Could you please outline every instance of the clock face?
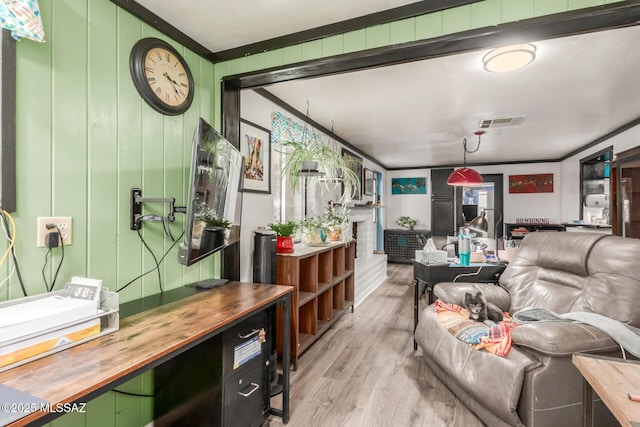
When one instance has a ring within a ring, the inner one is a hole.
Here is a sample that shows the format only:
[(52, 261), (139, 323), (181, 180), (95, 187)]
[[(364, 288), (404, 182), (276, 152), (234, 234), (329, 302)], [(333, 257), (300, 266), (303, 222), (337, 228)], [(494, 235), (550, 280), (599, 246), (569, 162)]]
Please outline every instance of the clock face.
[(176, 115), (183, 113), (189, 108), (193, 99), (193, 78), (186, 62), (172, 46), (162, 40), (154, 38), (146, 38), (137, 42), (132, 49), (130, 57), (130, 69), (133, 81), (142, 98), (152, 107), (163, 114)]
[(174, 106), (178, 106), (184, 103), (187, 98), (190, 91), (189, 80), (184, 66), (178, 58), (171, 52), (161, 47), (149, 49), (145, 57), (144, 62), (145, 77), (155, 96), (168, 105)]

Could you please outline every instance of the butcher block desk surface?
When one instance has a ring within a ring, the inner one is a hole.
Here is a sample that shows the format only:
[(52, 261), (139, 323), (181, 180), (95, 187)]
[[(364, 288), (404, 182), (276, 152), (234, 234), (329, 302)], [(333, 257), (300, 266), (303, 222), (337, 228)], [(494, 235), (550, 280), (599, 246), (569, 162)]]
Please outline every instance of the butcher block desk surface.
[[(4, 372), (0, 373), (0, 384), (19, 390), (45, 400), (53, 405), (87, 401), (199, 344), (225, 330), (256, 312), (278, 303), (290, 304), (291, 287), (248, 283), (231, 282), (224, 286), (197, 293), (179, 300), (132, 315), (121, 320), (118, 331)], [(36, 421), (40, 424), (60, 415), (36, 411), (14, 422), (10, 426), (22, 426)], [(288, 413), (288, 404), (284, 411)]]

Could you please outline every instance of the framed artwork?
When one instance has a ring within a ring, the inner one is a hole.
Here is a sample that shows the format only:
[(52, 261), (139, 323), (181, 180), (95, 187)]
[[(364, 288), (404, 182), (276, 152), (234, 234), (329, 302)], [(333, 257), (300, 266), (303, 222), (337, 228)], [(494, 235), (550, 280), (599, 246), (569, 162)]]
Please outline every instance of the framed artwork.
[(245, 120), (241, 118), (240, 127), (240, 150), (244, 156), (244, 160), (243, 173), (244, 177), (243, 184), (243, 191), (271, 194), (271, 132), (260, 126)]
[(374, 173), (372, 170), (364, 168), (364, 187), (363, 191), (365, 195), (374, 195), (374, 185), (375, 187)]
[(426, 177), (415, 177), (411, 178), (392, 178), (392, 195), (417, 194), (426, 194)]
[(509, 175), (509, 193), (550, 193), (554, 192), (553, 173), (547, 174), (514, 175)]
[[(358, 178), (359, 182), (359, 188), (355, 191), (353, 195), (352, 200), (362, 200), (362, 183), (363, 167), (363, 163), (362, 158), (347, 150), (342, 147), (342, 155), (346, 162), (349, 168), (355, 173)], [(344, 187), (343, 190), (344, 193)]]

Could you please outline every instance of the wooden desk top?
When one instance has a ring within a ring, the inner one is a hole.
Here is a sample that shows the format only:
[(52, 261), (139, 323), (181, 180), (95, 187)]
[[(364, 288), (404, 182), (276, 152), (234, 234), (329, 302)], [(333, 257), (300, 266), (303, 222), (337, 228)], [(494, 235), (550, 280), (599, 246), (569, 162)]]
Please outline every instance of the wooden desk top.
[(640, 362), (586, 354), (574, 354), (572, 358), (573, 363), (623, 427), (636, 427), (640, 425), (640, 402), (635, 402), (628, 399), (628, 394), (640, 395)]
[[(118, 331), (4, 372), (0, 373), (0, 383), (46, 400), (52, 404), (61, 403), (84, 402), (93, 397), (132, 377), (165, 361), (177, 352), (190, 348), (225, 329), (236, 321), (284, 297), (291, 292), (292, 287), (248, 283), (230, 282), (224, 286), (196, 294), (183, 299), (127, 317), (121, 321)], [(10, 426), (22, 426), (48, 414), (41, 412), (33, 412)]]

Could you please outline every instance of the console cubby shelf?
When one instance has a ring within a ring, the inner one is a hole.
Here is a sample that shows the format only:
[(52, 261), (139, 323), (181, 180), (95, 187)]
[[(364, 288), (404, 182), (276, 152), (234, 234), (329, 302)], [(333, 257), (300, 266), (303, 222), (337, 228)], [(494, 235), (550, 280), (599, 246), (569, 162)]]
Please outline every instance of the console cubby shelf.
[[(353, 310), (354, 298), (354, 282), (355, 246), (350, 242), (332, 242), (325, 246), (313, 247), (297, 245), (293, 254), (278, 254), (276, 264), (276, 283), (293, 287), (291, 311), (291, 354), (293, 369), (297, 369), (297, 359), (308, 347), (336, 322), (349, 309)], [(277, 351), (282, 355), (282, 333), (277, 333)], [(279, 331), (282, 327), (282, 310), (277, 317)]]

